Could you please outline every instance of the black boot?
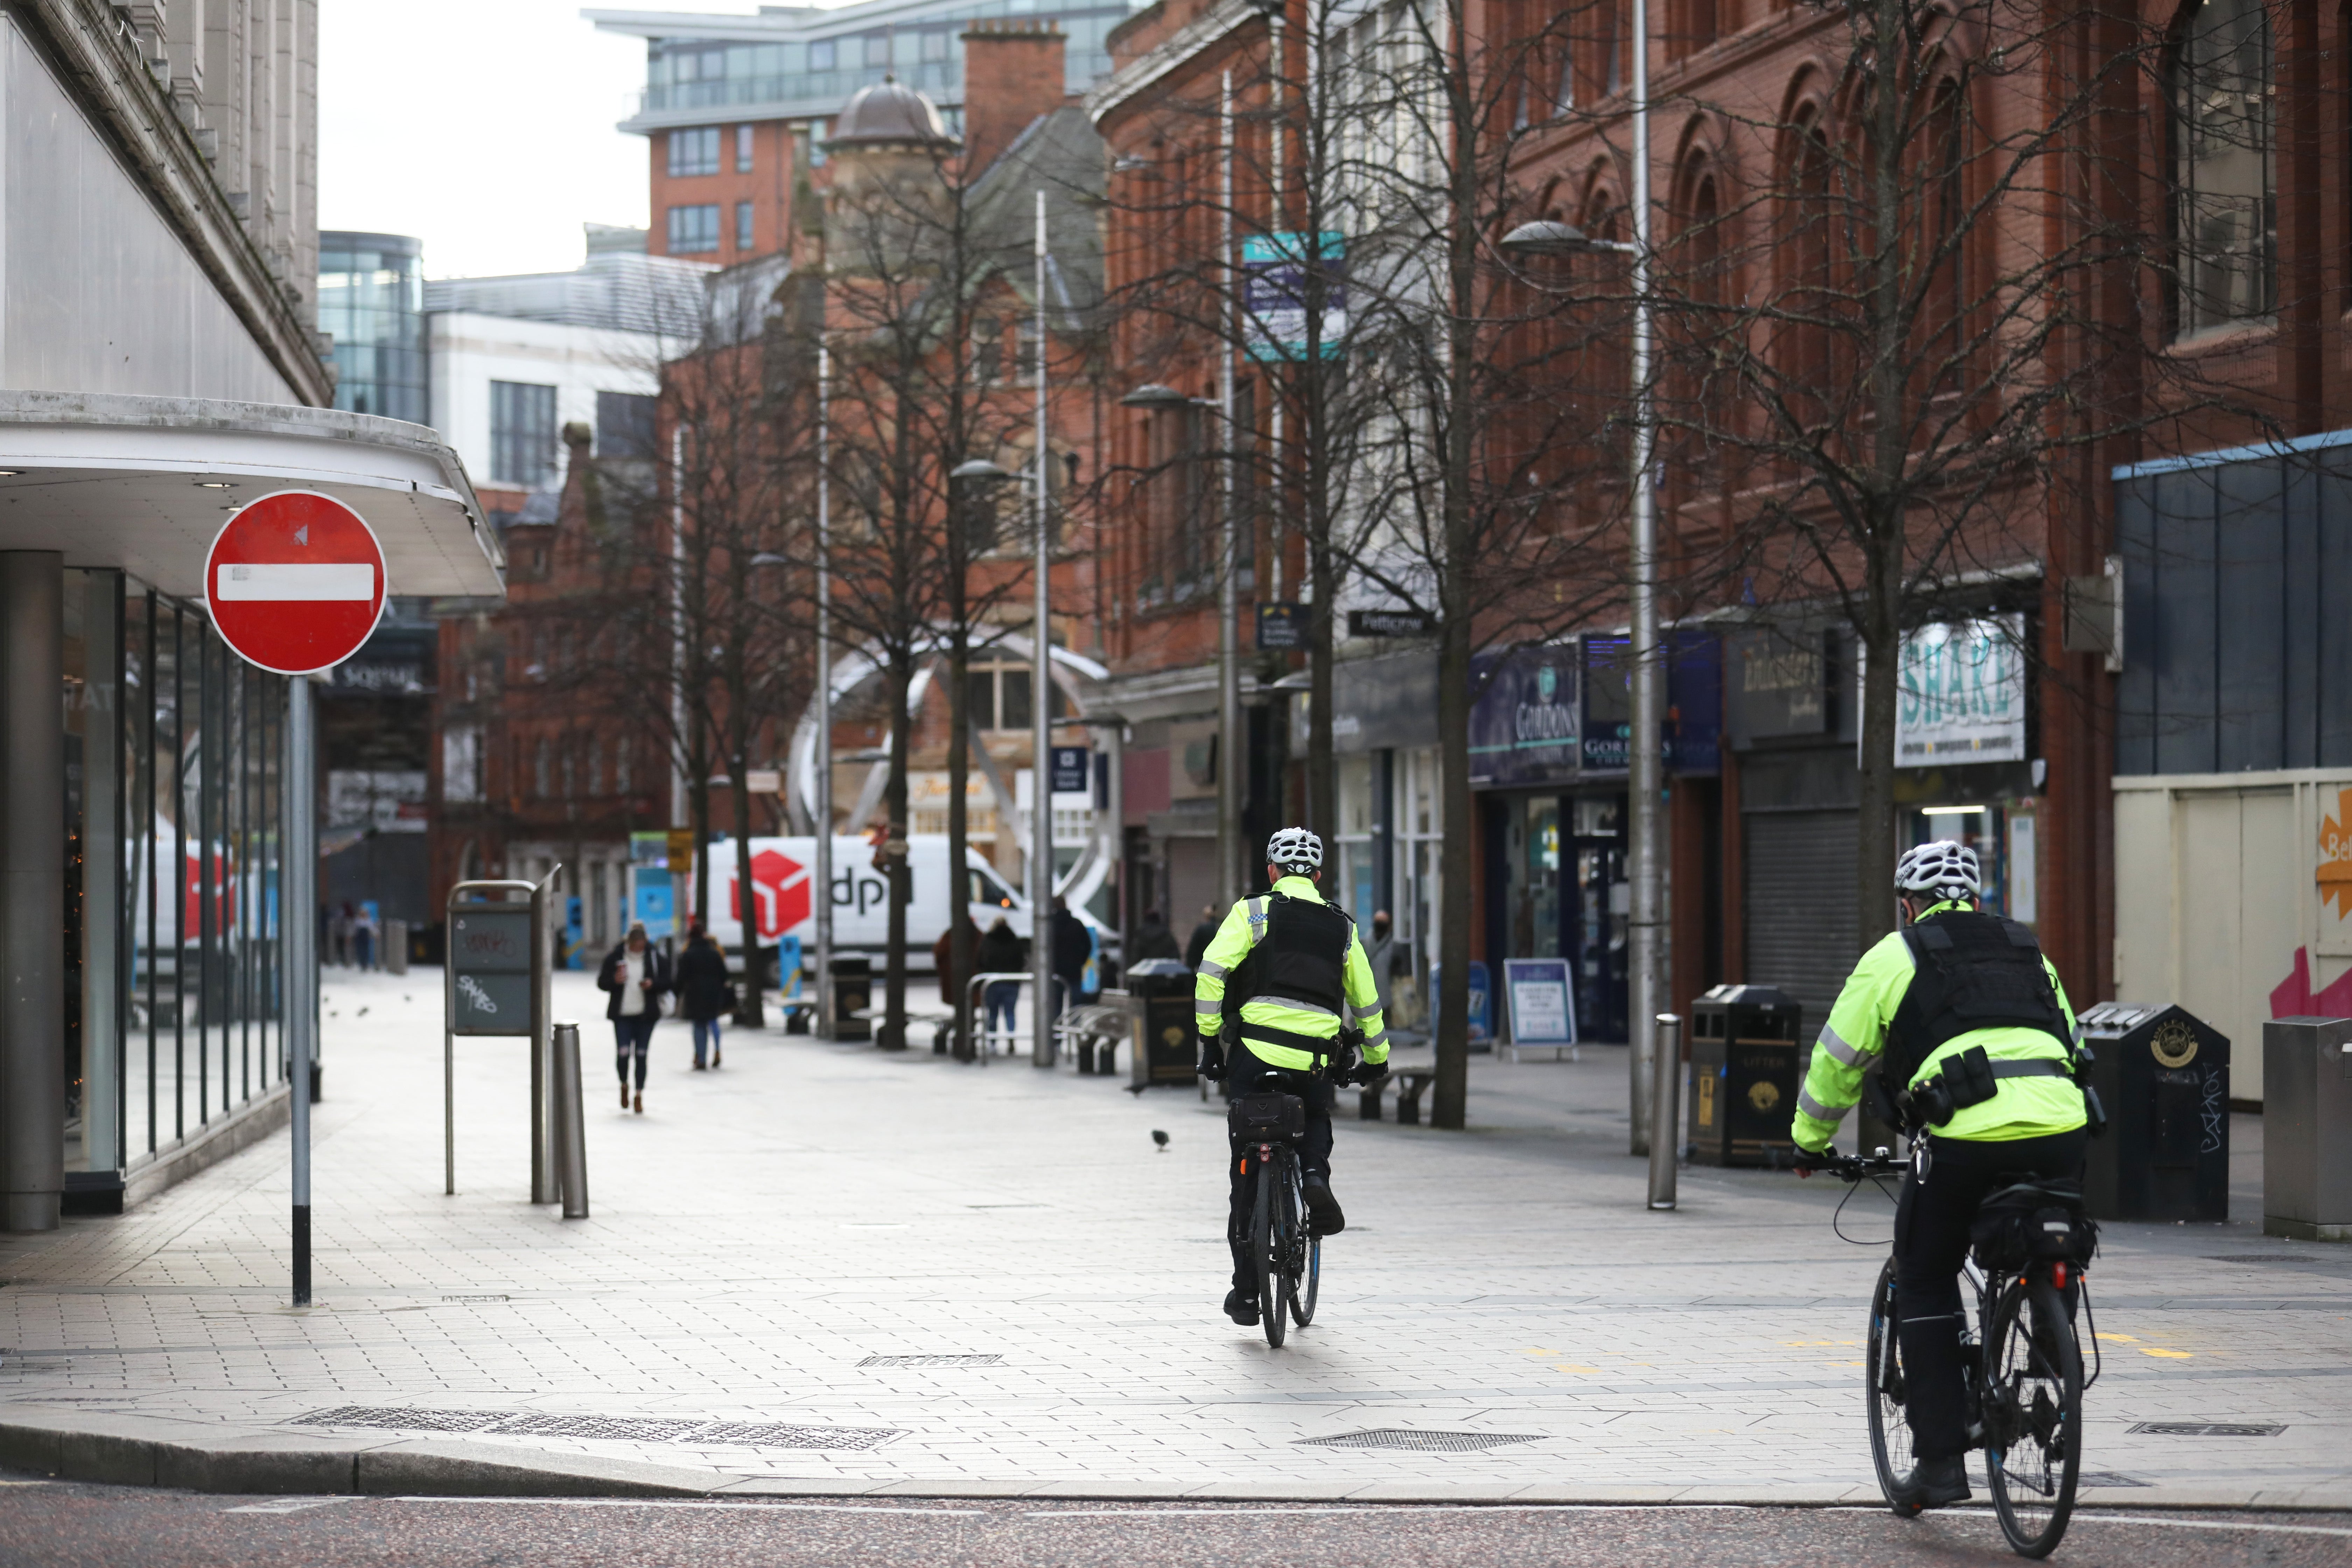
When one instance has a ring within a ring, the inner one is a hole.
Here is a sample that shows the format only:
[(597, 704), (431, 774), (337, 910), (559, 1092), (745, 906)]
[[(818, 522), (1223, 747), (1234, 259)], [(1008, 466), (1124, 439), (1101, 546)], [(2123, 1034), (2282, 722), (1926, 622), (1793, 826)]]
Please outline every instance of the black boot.
[(1259, 1305), (1255, 1297), (1245, 1293), (1241, 1288), (1236, 1287), (1230, 1290), (1223, 1302), (1223, 1310), (1232, 1321), (1240, 1326), (1255, 1326), (1259, 1323), (1261, 1315)]
[(1319, 1237), (1339, 1234), (1345, 1229), (1344, 1215), (1325, 1177), (1320, 1173), (1309, 1172), (1302, 1179), (1303, 1197), (1309, 1212), (1309, 1229), (1312, 1236)]
[(1957, 1456), (1943, 1458), (1920, 1460), (1895, 1486), (1894, 1501), (1900, 1507), (1925, 1509), (1942, 1507), (1969, 1500), (1970, 1494), (1964, 1458)]

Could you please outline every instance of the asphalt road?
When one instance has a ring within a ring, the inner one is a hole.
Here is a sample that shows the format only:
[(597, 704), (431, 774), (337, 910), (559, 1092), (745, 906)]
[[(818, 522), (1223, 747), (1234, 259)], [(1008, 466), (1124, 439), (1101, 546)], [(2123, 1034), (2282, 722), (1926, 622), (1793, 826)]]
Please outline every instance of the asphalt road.
[[(1291, 1564), (1608, 1568), (1704, 1563), (1712, 1568), (1814, 1563), (1958, 1564), (2012, 1562), (1989, 1513), (1968, 1510), (1903, 1522), (1880, 1510), (1731, 1508), (1573, 1508), (906, 1502), (900, 1504), (358, 1498), (243, 1498), (0, 1478), (0, 1567), (138, 1564), (140, 1568), (307, 1568), (379, 1563), (420, 1568), (561, 1565), (934, 1565), (977, 1568)], [(2232, 1563), (2284, 1568), (2352, 1563), (2352, 1514), (2133, 1515), (2103, 1510), (2079, 1514), (2055, 1561), (2106, 1568), (2213, 1568)]]

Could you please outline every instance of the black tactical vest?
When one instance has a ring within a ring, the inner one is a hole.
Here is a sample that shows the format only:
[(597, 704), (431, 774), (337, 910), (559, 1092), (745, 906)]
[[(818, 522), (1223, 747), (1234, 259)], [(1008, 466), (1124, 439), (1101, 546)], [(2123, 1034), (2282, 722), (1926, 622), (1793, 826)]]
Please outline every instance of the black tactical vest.
[(1345, 966), (1353, 932), (1351, 918), (1330, 904), (1275, 893), (1268, 894), (1266, 928), (1228, 984), (1227, 998), (1230, 1008), (1260, 997), (1286, 999), (1327, 1009), (1335, 1015), (1345, 1014)]
[(2074, 1047), (2033, 931), (2021, 924), (1989, 914), (1952, 910), (1913, 924), (1902, 933), (1915, 962), (1915, 975), (1892, 1021), (1887, 1053), (1888, 1082), (1896, 1087), (1907, 1085), (1931, 1055), (1947, 1042), (1971, 1030), (2009, 1026), (2044, 1030), (2072, 1057)]

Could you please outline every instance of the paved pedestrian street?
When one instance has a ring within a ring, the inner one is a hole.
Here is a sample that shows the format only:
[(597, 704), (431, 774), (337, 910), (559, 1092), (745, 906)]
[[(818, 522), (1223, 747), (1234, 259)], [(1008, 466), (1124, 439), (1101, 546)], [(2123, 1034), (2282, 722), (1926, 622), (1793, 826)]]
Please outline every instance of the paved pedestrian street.
[[(132, 1212), (0, 1247), (0, 1426), (237, 1451), (493, 1466), (513, 1491), (533, 1472), (614, 1489), (965, 1497), (1873, 1502), (1860, 1381), (1863, 1304), (1888, 1234), (1890, 1205), (1866, 1186), (1834, 1221), (1843, 1186), (1772, 1173), (1685, 1171), (1678, 1213), (1644, 1210), (1645, 1163), (1625, 1154), (1623, 1051), (1594, 1048), (1582, 1063), (1475, 1064), (1470, 1132), (1358, 1122), (1344, 1097), (1334, 1176), (1350, 1226), (1327, 1245), (1320, 1315), (1279, 1352), (1217, 1311), (1226, 1280), (1221, 1104), (1001, 1058), (984, 1066), (769, 1033), (731, 1033), (719, 1071), (693, 1073), (685, 1026), (659, 1026), (643, 1116), (617, 1109), (599, 996), (583, 975), (558, 977), (557, 1011), (583, 1022), (593, 1218), (530, 1205), (522, 1042), (457, 1043), (457, 1196), (442, 1195), (440, 975), (328, 974), (317, 1157), (318, 1305), (287, 1307), (288, 1143), (282, 1131)], [(2352, 1506), (2352, 1249), (2265, 1239), (2258, 1227), (2259, 1120), (2237, 1117), (2240, 1221), (2225, 1226), (2110, 1225), (2092, 1281), (2104, 1372), (2088, 1398), (2088, 1500), (2136, 1507)]]

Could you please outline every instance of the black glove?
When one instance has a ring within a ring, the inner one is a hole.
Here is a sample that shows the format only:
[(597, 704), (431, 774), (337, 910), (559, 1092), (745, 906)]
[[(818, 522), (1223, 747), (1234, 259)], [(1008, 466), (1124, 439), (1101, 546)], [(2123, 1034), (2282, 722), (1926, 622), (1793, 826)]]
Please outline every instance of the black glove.
[(1227, 1075), (1226, 1062), (1222, 1045), (1213, 1038), (1202, 1042), (1200, 1060), (1196, 1069), (1199, 1076), (1212, 1082), (1223, 1082)]
[(1384, 1061), (1380, 1063), (1361, 1062), (1355, 1067), (1351, 1080), (1355, 1085), (1366, 1087), (1378, 1083), (1386, 1077), (1390, 1069)]
[(1801, 1146), (1795, 1149), (1791, 1167), (1801, 1176), (1807, 1176), (1815, 1172), (1832, 1169), (1841, 1158), (1831, 1144), (1819, 1151), (1809, 1151)]

